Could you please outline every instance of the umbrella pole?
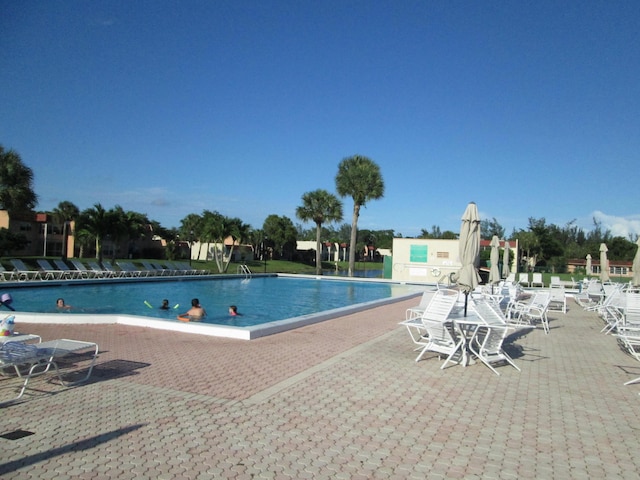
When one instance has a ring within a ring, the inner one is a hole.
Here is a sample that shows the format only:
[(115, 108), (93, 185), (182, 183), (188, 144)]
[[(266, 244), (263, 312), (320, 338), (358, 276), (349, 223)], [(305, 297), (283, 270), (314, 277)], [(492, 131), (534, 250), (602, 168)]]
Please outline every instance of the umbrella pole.
[(465, 296), (464, 313), (464, 317), (468, 316), (467, 315), (467, 310), (468, 296), (468, 292), (465, 292)]

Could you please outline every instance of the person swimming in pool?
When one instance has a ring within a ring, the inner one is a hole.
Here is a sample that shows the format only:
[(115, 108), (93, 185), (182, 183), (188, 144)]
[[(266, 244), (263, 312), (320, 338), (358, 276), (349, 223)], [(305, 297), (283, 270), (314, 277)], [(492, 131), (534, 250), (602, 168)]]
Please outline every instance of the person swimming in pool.
[(184, 322), (195, 322), (200, 321), (206, 316), (206, 312), (204, 308), (200, 304), (199, 299), (195, 298), (191, 302), (192, 307), (186, 312), (177, 316), (177, 319)]
[(231, 305), (229, 308), (229, 315), (232, 316), (238, 316), (242, 315), (237, 311), (237, 306), (235, 305)]
[(72, 306), (66, 304), (63, 298), (58, 298), (56, 301), (56, 307), (60, 310), (67, 310), (72, 308)]
[(163, 310), (168, 310), (170, 309), (169, 304), (169, 300), (167, 299), (163, 299), (162, 304), (159, 308)]

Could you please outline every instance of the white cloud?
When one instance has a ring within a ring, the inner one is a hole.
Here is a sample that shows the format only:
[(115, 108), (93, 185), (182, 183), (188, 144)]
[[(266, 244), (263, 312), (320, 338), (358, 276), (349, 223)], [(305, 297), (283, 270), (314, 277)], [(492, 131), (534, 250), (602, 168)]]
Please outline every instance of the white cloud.
[(594, 211), (592, 215), (597, 221), (601, 223), (603, 231), (609, 230), (612, 236), (620, 236), (628, 239), (640, 235), (640, 215), (633, 215), (625, 217), (610, 215), (600, 211)]

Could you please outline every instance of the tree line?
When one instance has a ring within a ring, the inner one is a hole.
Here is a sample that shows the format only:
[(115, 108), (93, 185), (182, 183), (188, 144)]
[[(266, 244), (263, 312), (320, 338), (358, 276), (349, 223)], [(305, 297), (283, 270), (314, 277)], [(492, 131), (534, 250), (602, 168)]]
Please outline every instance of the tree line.
[[(63, 201), (49, 214), (66, 229), (72, 220), (76, 228), (72, 233), (81, 251), (93, 249), (98, 260), (102, 261), (103, 243), (107, 238), (115, 242), (135, 246), (135, 241), (149, 235), (155, 235), (166, 240), (166, 255), (169, 260), (176, 257), (180, 242), (187, 242), (190, 247), (196, 242), (213, 244), (213, 257), (220, 272), (226, 271), (231, 255), (224, 253), (224, 239), (231, 237), (238, 243), (250, 244), (261, 257), (267, 255), (271, 258), (294, 259), (297, 240), (316, 240), (316, 269), (320, 274), (322, 242), (352, 245), (349, 249), (349, 275), (353, 275), (356, 257), (367, 246), (391, 249), (393, 238), (403, 236), (391, 230), (358, 230), (359, 211), (370, 201), (382, 198), (384, 194), (384, 182), (379, 166), (369, 158), (359, 154), (344, 158), (339, 164), (335, 178), (336, 194), (320, 189), (304, 193), (296, 210), (297, 220), (314, 223), (315, 228), (306, 228), (287, 217), (274, 214), (267, 216), (261, 228), (256, 229), (236, 217), (230, 217), (213, 210), (205, 210), (200, 214), (190, 213), (181, 220), (179, 227), (166, 228), (143, 213), (125, 210), (119, 205), (106, 210), (99, 202), (82, 211), (70, 201)], [(600, 243), (607, 243), (609, 258), (613, 260), (631, 260), (635, 254), (637, 236), (627, 239), (613, 235), (594, 219), (594, 228), (588, 232), (576, 226), (574, 220), (562, 227), (547, 223), (544, 218), (530, 218), (526, 229), (515, 229), (508, 237), (498, 221), (494, 218), (482, 220), (481, 229), (483, 239), (491, 239), (493, 235), (508, 240), (519, 240), (520, 257), (530, 259), (533, 265), (562, 273), (568, 259), (585, 258), (588, 253), (597, 258)], [(6, 151), (0, 144), (0, 208), (9, 211), (10, 215), (33, 212), (39, 200), (32, 187), (33, 172), (13, 149)], [(15, 234), (3, 228), (0, 232), (0, 250), (5, 253), (22, 248), (20, 234)], [(456, 239), (459, 233), (451, 231), (441, 231), (439, 226), (433, 225), (430, 230), (422, 229), (418, 238)], [(341, 198), (350, 197), (353, 202), (350, 223), (343, 223), (343, 203)]]

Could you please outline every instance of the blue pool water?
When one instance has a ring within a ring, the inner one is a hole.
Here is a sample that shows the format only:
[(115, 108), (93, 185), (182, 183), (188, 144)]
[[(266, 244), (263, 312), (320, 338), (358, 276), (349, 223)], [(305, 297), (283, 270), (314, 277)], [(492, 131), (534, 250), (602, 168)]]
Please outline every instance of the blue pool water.
[[(251, 326), (392, 297), (412, 293), (416, 287), (380, 282), (363, 282), (339, 280), (303, 279), (284, 277), (260, 277), (249, 279), (211, 279), (199, 280), (119, 283), (104, 282), (99, 284), (4, 288), (0, 293), (10, 293), (13, 298), (13, 307), (18, 311), (49, 313), (57, 313), (56, 299), (60, 297), (73, 307), (65, 313), (126, 314), (151, 317), (175, 321), (177, 314), (187, 312), (192, 298), (198, 298), (208, 314), (204, 323), (234, 326)], [(242, 316), (234, 317), (228, 316), (228, 306), (237, 305)], [(169, 300), (171, 309), (167, 311), (158, 308), (165, 297)]]

